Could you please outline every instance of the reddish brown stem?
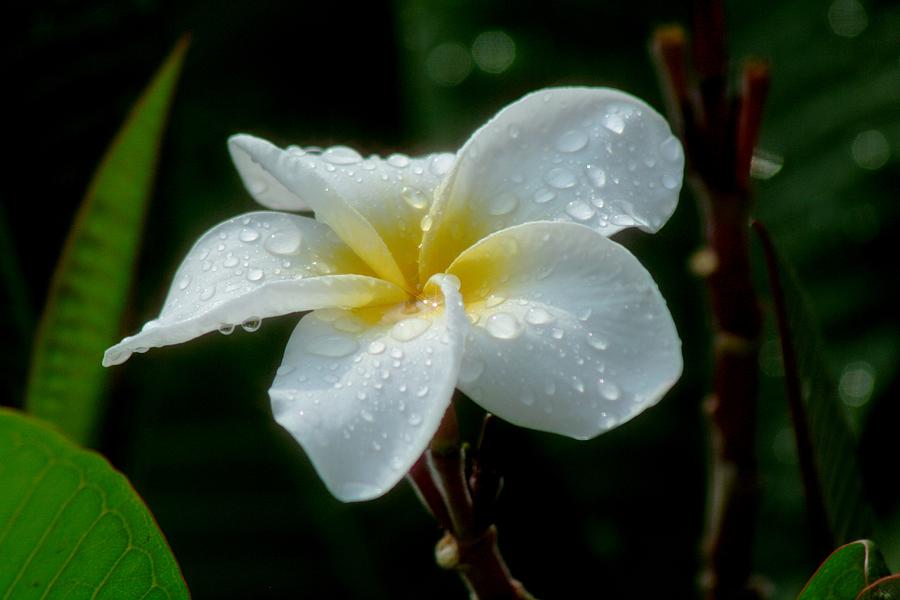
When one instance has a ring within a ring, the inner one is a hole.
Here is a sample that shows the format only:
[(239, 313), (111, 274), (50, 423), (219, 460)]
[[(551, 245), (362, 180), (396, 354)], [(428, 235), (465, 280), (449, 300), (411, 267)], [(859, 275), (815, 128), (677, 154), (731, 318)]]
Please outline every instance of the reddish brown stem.
[(465, 460), (460, 444), (454, 405), (450, 406), (429, 448), (407, 476), (420, 497), (445, 530), (445, 534), (436, 547), (436, 560), (443, 568), (455, 570), (465, 583), (473, 600), (522, 600), (532, 598), (520, 583), (512, 577), (498, 548), (496, 527), (490, 522), (484, 523), (478, 516), (486, 513), (473, 499), (473, 493), (466, 475)]
[(764, 69), (746, 70), (741, 95), (736, 100), (727, 95), (727, 64), (724, 12), (719, 0), (696, 0), (693, 17), (693, 68), (691, 74), (684, 63), (686, 36), (673, 34), (673, 27), (660, 30), (653, 39), (653, 53), (671, 112), (670, 117), (684, 144), (688, 165), (688, 180), (702, 210), (706, 247), (695, 262), (697, 273), (705, 277), (712, 311), (714, 365), (713, 390), (704, 404), (710, 432), (709, 508), (704, 545), (703, 585), (709, 600), (726, 600), (755, 597), (749, 586), (754, 532), (758, 503), (759, 487), (755, 449), (758, 376), (757, 371), (761, 316), (750, 270), (748, 225), (751, 202), (746, 173), (759, 129), (768, 71)]

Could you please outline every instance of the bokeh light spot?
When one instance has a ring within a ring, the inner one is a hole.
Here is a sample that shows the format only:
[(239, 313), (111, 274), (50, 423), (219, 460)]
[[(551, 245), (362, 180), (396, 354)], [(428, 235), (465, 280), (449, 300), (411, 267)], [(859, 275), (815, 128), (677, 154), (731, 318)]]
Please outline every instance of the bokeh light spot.
[(466, 79), (472, 70), (472, 61), (466, 48), (459, 43), (451, 42), (445, 42), (434, 47), (427, 56), (425, 66), (428, 76), (439, 85), (449, 87), (456, 86)]
[(868, 26), (868, 17), (864, 7), (858, 0), (835, 0), (830, 6), (827, 14), (830, 25), (835, 34), (844, 37), (852, 38), (857, 36)]
[(890, 155), (890, 148), (887, 140), (881, 132), (876, 130), (867, 130), (858, 134), (852, 143), (851, 148), (851, 153), (854, 161), (861, 167), (870, 170), (876, 170), (884, 166), (887, 162)]
[(855, 361), (846, 365), (841, 375), (839, 383), (839, 393), (842, 401), (847, 405), (853, 407), (859, 407), (865, 405), (870, 399), (875, 384), (875, 371), (871, 364), (864, 361)]
[(472, 54), (476, 63), (480, 69), (488, 73), (497, 74), (501, 73), (509, 68), (515, 60), (516, 50), (514, 41), (509, 35), (502, 31), (485, 31), (478, 35), (472, 46)]

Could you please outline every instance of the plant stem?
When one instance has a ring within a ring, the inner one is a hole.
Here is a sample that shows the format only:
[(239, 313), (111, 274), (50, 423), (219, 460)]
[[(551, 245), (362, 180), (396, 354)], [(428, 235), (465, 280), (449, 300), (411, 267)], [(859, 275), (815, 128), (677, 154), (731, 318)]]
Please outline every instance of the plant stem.
[[(422, 501), (439, 522), (445, 533), (436, 546), (436, 560), (442, 568), (456, 570), (468, 589), (473, 600), (524, 600), (533, 598), (521, 584), (513, 578), (499, 550), (496, 526), (483, 516), (493, 514), (492, 506), (497, 494), (472, 491), (480, 489), (470, 484), (479, 478), (467, 478), (465, 455), (460, 445), (455, 410), (455, 405), (451, 404), (430, 446), (409, 473), (408, 478)], [(491, 489), (499, 491), (499, 477), (496, 464), (492, 463), (486, 468), (473, 468), (473, 472), (490, 473)], [(481, 449), (489, 432), (487, 425), (482, 436)]]
[(758, 379), (758, 355), (761, 315), (750, 272), (748, 228), (751, 199), (748, 182), (750, 158), (757, 138), (768, 80), (768, 68), (758, 61), (745, 68), (741, 95), (734, 99), (727, 96), (727, 61), (723, 7), (719, 0), (697, 0), (694, 5), (692, 70), (686, 64), (686, 37), (682, 29), (670, 26), (657, 31), (651, 47), (674, 127), (683, 141), (688, 163), (688, 179), (702, 211), (706, 246), (693, 261), (695, 272), (705, 278), (712, 311), (714, 368), (713, 390), (703, 405), (710, 433), (709, 506), (703, 549), (705, 566), (701, 581), (709, 600), (725, 600), (756, 597), (748, 585), (759, 492), (755, 446)]

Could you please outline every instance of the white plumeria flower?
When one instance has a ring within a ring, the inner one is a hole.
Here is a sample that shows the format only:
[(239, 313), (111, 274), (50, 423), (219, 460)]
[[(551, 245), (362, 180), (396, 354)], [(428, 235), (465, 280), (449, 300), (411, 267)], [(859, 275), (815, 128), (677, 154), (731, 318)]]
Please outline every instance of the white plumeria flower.
[(562, 88), (537, 91), (506, 107), (473, 135), (456, 155), (363, 157), (346, 146), (318, 151), (279, 147), (249, 135), (230, 138), (229, 149), (246, 187), (259, 203), (274, 210), (314, 211), (316, 219), (280, 212), (252, 212), (221, 223), (203, 235), (180, 266), (160, 316), (105, 352), (103, 365), (121, 364), (134, 352), (185, 341), (211, 331), (229, 332), (237, 323), (253, 331), (264, 318), (303, 311), (314, 311), (297, 325), (269, 393), (275, 418), (303, 446), (330, 491), (343, 501), (369, 500), (386, 492), (400, 480), (429, 445), (456, 388), (499, 417), (518, 425), (586, 440), (619, 425), (657, 402), (681, 375), (680, 339), (656, 284), (631, 253), (606, 237), (629, 226), (655, 233), (673, 213), (682, 181), (684, 153), (662, 116), (639, 99), (609, 88)]

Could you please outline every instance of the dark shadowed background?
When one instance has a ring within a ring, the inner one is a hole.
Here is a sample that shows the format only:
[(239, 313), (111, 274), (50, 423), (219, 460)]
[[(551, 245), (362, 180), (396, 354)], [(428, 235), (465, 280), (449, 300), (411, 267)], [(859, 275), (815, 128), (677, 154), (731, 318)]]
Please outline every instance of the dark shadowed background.
[[(94, 167), (137, 95), (180, 34), (191, 31), (192, 42), (162, 153), (158, 182), (148, 217), (133, 300), (123, 335), (158, 313), (175, 268), (198, 235), (221, 220), (256, 208), (230, 164), (224, 140), (235, 131), (257, 134), (281, 145), (350, 145), (364, 153), (454, 151), (490, 114), (529, 91), (551, 85), (604, 85), (624, 89), (662, 108), (646, 46), (653, 26), (688, 18), (680, 3), (646, 0), (623, 2), (516, 2), (460, 0), (341, 3), (128, 0), (22, 2), (5, 7), (2, 66), (5, 154), (0, 213), (0, 252), (6, 285), (0, 377), (5, 404), (20, 405), (34, 329), (61, 245)], [(440, 532), (404, 482), (380, 500), (347, 506), (331, 498), (296, 443), (271, 420), (267, 392), (296, 317), (267, 320), (259, 332), (206, 336), (190, 344), (152, 351), (114, 370), (101, 450), (130, 477), (165, 531), (195, 598), (463, 598), (457, 577), (437, 569), (431, 552)], [(860, 435), (867, 489), (884, 526), (882, 543), (895, 571), (900, 567), (900, 459), (897, 361), (900, 356), (896, 244), (900, 221), (900, 3), (868, 0), (766, 0), (727, 3), (733, 55), (756, 54), (772, 61), (773, 82), (761, 140), (756, 210), (799, 273), (823, 328), (835, 377), (853, 429)], [(666, 297), (684, 342), (685, 374), (658, 407), (590, 443), (512, 429), (499, 524), (500, 544), (513, 571), (538, 598), (600, 597), (688, 597), (693, 589), (705, 499), (704, 435), (700, 407), (711, 374), (703, 286), (687, 270), (688, 257), (699, 247), (700, 233), (694, 201), (686, 191), (672, 221), (656, 236), (628, 232), (618, 237), (648, 266)], [(801, 485), (783, 396), (779, 348), (769, 319), (761, 361), (763, 376), (759, 445), (764, 491), (756, 565), (781, 600), (793, 597), (821, 558), (808, 551)], [(468, 405), (463, 423), (470, 437), (476, 434), (480, 410)], [(763, 271), (756, 278), (768, 298)]]

